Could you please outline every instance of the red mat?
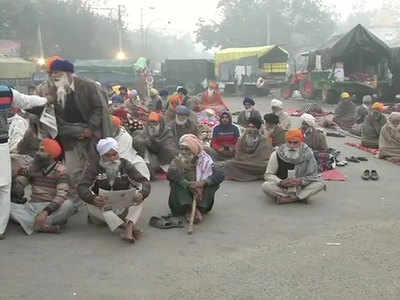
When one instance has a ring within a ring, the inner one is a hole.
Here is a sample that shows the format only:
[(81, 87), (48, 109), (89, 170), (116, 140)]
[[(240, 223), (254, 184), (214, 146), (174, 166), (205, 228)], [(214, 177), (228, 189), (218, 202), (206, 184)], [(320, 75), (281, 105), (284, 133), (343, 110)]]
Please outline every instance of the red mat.
[(375, 155), (379, 154), (379, 149), (375, 149), (366, 147), (361, 145), (362, 144), (356, 143), (346, 142), (345, 145), (346, 145), (357, 148), (361, 150), (372, 154)]
[(335, 169), (331, 170), (330, 170), (323, 172), (323, 179), (326, 181), (347, 181), (347, 177), (342, 174), (339, 170)]

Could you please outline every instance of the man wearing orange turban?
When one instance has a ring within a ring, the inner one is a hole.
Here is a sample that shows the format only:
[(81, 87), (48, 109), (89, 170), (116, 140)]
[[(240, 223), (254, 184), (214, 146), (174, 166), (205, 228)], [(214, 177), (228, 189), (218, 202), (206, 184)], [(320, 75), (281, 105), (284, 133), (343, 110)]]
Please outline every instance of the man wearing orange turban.
[(383, 113), (384, 109), (384, 104), (380, 102), (375, 102), (372, 106), (368, 114), (365, 118), (361, 126), (361, 144), (366, 147), (375, 149), (379, 148), (379, 139), (381, 130), (386, 123), (386, 118)]
[(72, 201), (67, 198), (70, 186), (69, 183), (70, 179), (62, 162), (59, 160), (63, 153), (61, 145), (56, 140), (48, 139), (43, 140), (35, 157), (31, 165), (25, 170), (20, 171), (13, 184), (12, 193), (14, 199), (22, 199), (25, 197), (24, 190), (26, 186), (30, 184), (32, 188), (31, 200), (23, 204), (12, 203), (11, 210), (11, 218), (18, 222), (26, 233), (30, 236), (33, 232), (60, 233), (70, 217), (77, 211)]
[(277, 204), (289, 203), (299, 201), (307, 201), (309, 197), (318, 193), (326, 187), (320, 180), (318, 174), (318, 167), (313, 152), (304, 142), (304, 136), (301, 130), (291, 130), (286, 135), (287, 142), (279, 147), (270, 157), (265, 175), (266, 182), (262, 185), (263, 190), (265, 194), (273, 197)]

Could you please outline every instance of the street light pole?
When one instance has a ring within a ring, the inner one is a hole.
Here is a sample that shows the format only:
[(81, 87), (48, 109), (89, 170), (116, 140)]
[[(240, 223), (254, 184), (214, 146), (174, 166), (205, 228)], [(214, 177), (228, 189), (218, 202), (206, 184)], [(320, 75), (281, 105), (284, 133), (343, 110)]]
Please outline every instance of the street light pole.
[(123, 52), (122, 39), (122, 22), (121, 9), (121, 5), (118, 5), (118, 19), (119, 33), (118, 31), (119, 37), (119, 52), (121, 53)]
[(141, 38), (141, 42), (142, 52), (144, 55), (145, 49), (145, 45), (144, 28), (144, 23), (143, 8), (141, 8), (140, 11), (140, 26)]
[(268, 9), (266, 17), (266, 31), (267, 37), (266, 39), (267, 45), (270, 45), (271, 41), (271, 37), (270, 22), (270, 12)]

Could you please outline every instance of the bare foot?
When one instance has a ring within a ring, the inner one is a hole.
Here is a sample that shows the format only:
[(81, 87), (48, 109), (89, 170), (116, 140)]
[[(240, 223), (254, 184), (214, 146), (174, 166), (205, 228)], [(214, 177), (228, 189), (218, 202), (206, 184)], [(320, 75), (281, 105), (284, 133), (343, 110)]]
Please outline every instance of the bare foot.
[(194, 224), (198, 224), (202, 222), (203, 220), (203, 216), (201, 212), (197, 209), (196, 210), (195, 215)]
[(143, 233), (143, 231), (135, 224), (133, 224), (132, 233), (135, 239), (138, 239), (142, 237)]
[(126, 222), (125, 231), (123, 235), (122, 234), (122, 239), (131, 243), (133, 243), (135, 242), (135, 238), (133, 234), (133, 228), (134, 224), (130, 221)]
[(290, 196), (277, 196), (275, 200), (275, 203), (279, 205), (282, 204), (292, 203), (298, 201), (298, 198), (296, 196), (292, 195)]

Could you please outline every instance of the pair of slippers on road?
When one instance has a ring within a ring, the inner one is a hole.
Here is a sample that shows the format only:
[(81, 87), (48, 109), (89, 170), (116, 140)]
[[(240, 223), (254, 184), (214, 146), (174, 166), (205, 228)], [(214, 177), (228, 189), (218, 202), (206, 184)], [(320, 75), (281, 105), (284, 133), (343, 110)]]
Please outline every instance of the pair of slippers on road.
[(377, 181), (379, 180), (379, 176), (376, 170), (365, 170), (362, 175), (361, 178), (364, 180), (370, 180)]

